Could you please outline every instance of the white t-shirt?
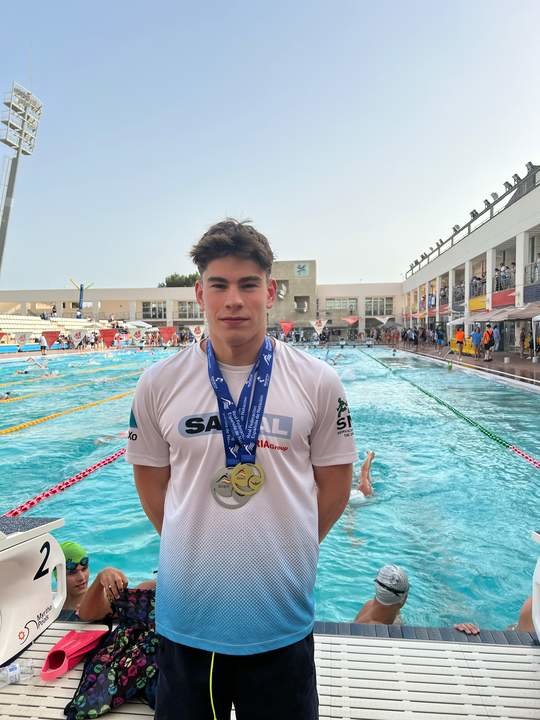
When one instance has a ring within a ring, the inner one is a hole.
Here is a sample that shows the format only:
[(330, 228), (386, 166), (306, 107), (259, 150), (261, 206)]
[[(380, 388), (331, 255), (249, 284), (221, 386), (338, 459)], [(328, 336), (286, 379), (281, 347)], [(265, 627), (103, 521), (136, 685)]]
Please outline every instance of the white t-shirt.
[(48, 344), (46, 338), (42, 335), (40, 338), (40, 346), (43, 347), (48, 347)]
[[(267, 481), (245, 506), (232, 510), (221, 507), (211, 494), (211, 483), (226, 462), (216, 397), (208, 379), (206, 354), (197, 344), (149, 368), (139, 380), (133, 404), (127, 455), (128, 463), (158, 467), (171, 466), (171, 477), (166, 494), (157, 588), (156, 631), (175, 642), (210, 651), (236, 655), (248, 655), (287, 646), (307, 636), (314, 623), (314, 588), (318, 555), (318, 526), (317, 495), (312, 466), (325, 466), (350, 463), (357, 459), (348, 407), (339, 377), (327, 364), (277, 341), (273, 369), (255, 460), (263, 466)], [(219, 365), (233, 397), (236, 402), (251, 368)]]

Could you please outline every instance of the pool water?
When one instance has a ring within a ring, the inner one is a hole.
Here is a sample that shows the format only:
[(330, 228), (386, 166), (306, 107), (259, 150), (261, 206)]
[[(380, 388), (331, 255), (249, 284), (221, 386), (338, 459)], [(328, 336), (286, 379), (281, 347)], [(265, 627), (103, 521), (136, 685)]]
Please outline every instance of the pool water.
[[(385, 348), (310, 351), (334, 364), (347, 390), (360, 457), (370, 448), (377, 452), (373, 467), (374, 497), (359, 507), (348, 508), (322, 545), (316, 594), (318, 620), (352, 621), (360, 606), (373, 595), (373, 580), (380, 566), (393, 562), (407, 569), (412, 590), (402, 613), (405, 623), (445, 627), (459, 621), (472, 621), (486, 628), (503, 628), (515, 621), (522, 602), (530, 593), (537, 548), (530, 539), (530, 531), (537, 528), (540, 503), (540, 471), (489, 438), (407, 382), (411, 380), (525, 451), (539, 458), (540, 394), (512, 387), (468, 371), (456, 370)], [(132, 395), (125, 396), (0, 437), (0, 514), (123, 448)], [(92, 573), (109, 564), (121, 568), (133, 583), (149, 578), (157, 566), (158, 538), (141, 509), (133, 484), (131, 467), (121, 458), (29, 511), (33, 515), (64, 516), (67, 525), (54, 533), (59, 540), (74, 539), (86, 546), (92, 556)], [(16, 376), (15, 370), (29, 365), (22, 361), (0, 363), (0, 392), (8, 389), (28, 399), (0, 405), (0, 429), (134, 389), (138, 373), (171, 351), (143, 352), (124, 350), (119, 352), (49, 357), (49, 367), (60, 375), (33, 382), (40, 372)]]

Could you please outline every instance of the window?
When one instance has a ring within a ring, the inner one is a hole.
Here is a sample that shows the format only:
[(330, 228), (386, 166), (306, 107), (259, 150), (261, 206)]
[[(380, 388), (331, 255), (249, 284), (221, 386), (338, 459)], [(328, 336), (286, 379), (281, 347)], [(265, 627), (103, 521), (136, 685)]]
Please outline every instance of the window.
[(204, 319), (204, 314), (200, 307), (196, 301), (178, 301), (178, 318), (181, 320), (186, 320), (193, 319), (200, 320)]
[(158, 301), (156, 302), (142, 302), (142, 314), (143, 320), (162, 320), (166, 319), (166, 301)]
[(357, 314), (358, 303), (357, 298), (345, 297), (326, 298), (326, 312), (339, 312), (345, 314)]
[(300, 312), (304, 313), (309, 311), (309, 296), (294, 296), (294, 305), (296, 312)]
[(365, 302), (365, 312), (366, 316), (374, 316), (393, 315), (393, 297), (366, 297)]

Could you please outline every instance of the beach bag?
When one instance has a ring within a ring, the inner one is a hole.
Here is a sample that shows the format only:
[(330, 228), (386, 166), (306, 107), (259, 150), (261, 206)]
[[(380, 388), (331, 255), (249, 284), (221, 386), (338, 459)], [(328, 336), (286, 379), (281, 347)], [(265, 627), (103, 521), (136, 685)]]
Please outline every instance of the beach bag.
[(158, 640), (155, 630), (155, 590), (126, 589), (118, 599), (112, 602), (113, 613), (112, 620), (118, 620), (118, 625), (103, 637), (99, 645), (86, 660), (80, 682), (73, 698), (63, 710), (68, 720), (82, 720), (99, 717), (131, 700), (142, 700), (154, 708), (157, 683), (157, 660)]

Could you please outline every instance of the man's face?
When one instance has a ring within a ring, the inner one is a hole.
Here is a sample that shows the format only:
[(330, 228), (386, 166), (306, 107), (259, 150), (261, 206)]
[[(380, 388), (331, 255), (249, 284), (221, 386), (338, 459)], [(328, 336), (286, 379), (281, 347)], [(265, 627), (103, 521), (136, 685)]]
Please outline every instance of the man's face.
[(67, 595), (74, 598), (81, 597), (86, 593), (88, 587), (89, 573), (89, 566), (84, 567), (80, 564), (76, 566), (74, 571), (70, 573), (66, 573), (67, 587)]
[(202, 275), (201, 281), (196, 282), (196, 295), (197, 301), (206, 314), (210, 336), (214, 345), (221, 345), (231, 348), (248, 348), (251, 344), (258, 349), (266, 331), (266, 314), (268, 309), (272, 307), (276, 296), (276, 282), (268, 279), (265, 272), (253, 261), (229, 256), (211, 261)]

